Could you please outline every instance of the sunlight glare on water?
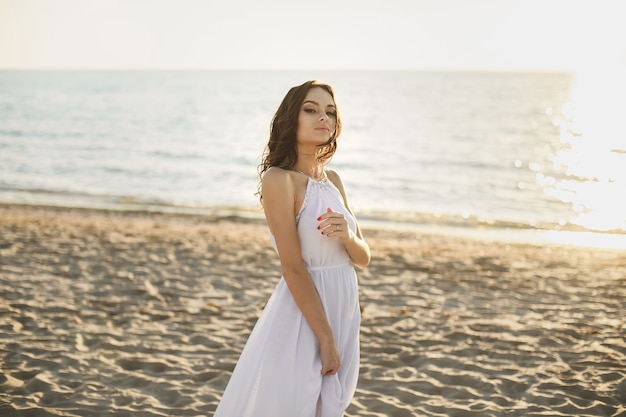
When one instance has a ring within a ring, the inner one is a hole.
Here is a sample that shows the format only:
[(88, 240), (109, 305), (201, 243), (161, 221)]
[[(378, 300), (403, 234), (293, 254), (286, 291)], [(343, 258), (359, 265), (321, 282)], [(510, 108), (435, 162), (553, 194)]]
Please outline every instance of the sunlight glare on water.
[(545, 193), (571, 205), (576, 215), (567, 220), (572, 224), (599, 231), (626, 231), (626, 179), (626, 142), (625, 123), (620, 110), (625, 108), (626, 99), (623, 81), (616, 75), (611, 77), (609, 72), (579, 74), (578, 81), (572, 92), (571, 99), (563, 108), (563, 119), (555, 119), (554, 124), (560, 127), (560, 143), (553, 156), (554, 170), (564, 173), (564, 177), (557, 180), (546, 176), (538, 176), (537, 180), (544, 188)]

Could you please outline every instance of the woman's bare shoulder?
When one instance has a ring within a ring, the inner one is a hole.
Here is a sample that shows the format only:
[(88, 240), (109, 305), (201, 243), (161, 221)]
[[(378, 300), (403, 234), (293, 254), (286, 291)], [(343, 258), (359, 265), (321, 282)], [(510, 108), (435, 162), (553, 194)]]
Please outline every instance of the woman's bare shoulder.
[(329, 168), (325, 168), (324, 170), (329, 179), (332, 177), (334, 179), (340, 179), (339, 174), (334, 170)]
[(335, 171), (331, 169), (325, 169), (325, 172), (327, 177), (339, 190), (343, 192), (344, 188), (343, 183), (339, 174)]
[(291, 179), (289, 170), (284, 169), (279, 167), (273, 166), (268, 169), (262, 176), (262, 184), (268, 184), (281, 183), (285, 181), (289, 181)]
[(279, 167), (270, 167), (263, 175), (261, 182), (261, 191), (264, 196), (270, 194), (276, 198), (277, 197), (281, 200), (285, 197), (289, 198), (292, 197), (295, 191), (295, 182), (293, 176), (293, 172)]

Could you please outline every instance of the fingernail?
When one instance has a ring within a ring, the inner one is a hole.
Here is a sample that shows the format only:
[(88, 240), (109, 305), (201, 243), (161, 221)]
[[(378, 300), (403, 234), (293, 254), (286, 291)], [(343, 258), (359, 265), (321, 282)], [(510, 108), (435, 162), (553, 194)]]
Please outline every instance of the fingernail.
[(319, 222), (321, 220), (321, 216), (320, 215), (317, 219)]

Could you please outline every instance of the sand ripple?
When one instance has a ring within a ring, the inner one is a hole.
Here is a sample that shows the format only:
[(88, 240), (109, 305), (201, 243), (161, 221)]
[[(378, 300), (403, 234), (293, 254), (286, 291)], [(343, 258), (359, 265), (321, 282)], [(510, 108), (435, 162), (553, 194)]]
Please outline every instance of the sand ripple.
[[(279, 263), (268, 244), (265, 227), (258, 222), (237, 220), (0, 206), (0, 416), (211, 416), (247, 335), (277, 281)], [(622, 252), (525, 245), (507, 245), (445, 237), (367, 230), (374, 255), (371, 267), (360, 273), (363, 314), (361, 375), (357, 394), (345, 416), (626, 416), (626, 258)]]

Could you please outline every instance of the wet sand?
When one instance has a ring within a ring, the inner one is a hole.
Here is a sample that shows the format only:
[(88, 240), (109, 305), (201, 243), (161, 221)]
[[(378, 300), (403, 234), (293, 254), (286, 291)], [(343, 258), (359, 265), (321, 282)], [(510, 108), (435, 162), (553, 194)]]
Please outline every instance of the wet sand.
[[(278, 260), (269, 243), (265, 223), (255, 219), (0, 205), (0, 416), (211, 416), (252, 326), (280, 277)], [(345, 417), (473, 416), (626, 416), (626, 251), (567, 246), (510, 243), (414, 232), (367, 229), (363, 230), (374, 254), (369, 268), (359, 271), (363, 320), (361, 336), (362, 364), (358, 390)]]

